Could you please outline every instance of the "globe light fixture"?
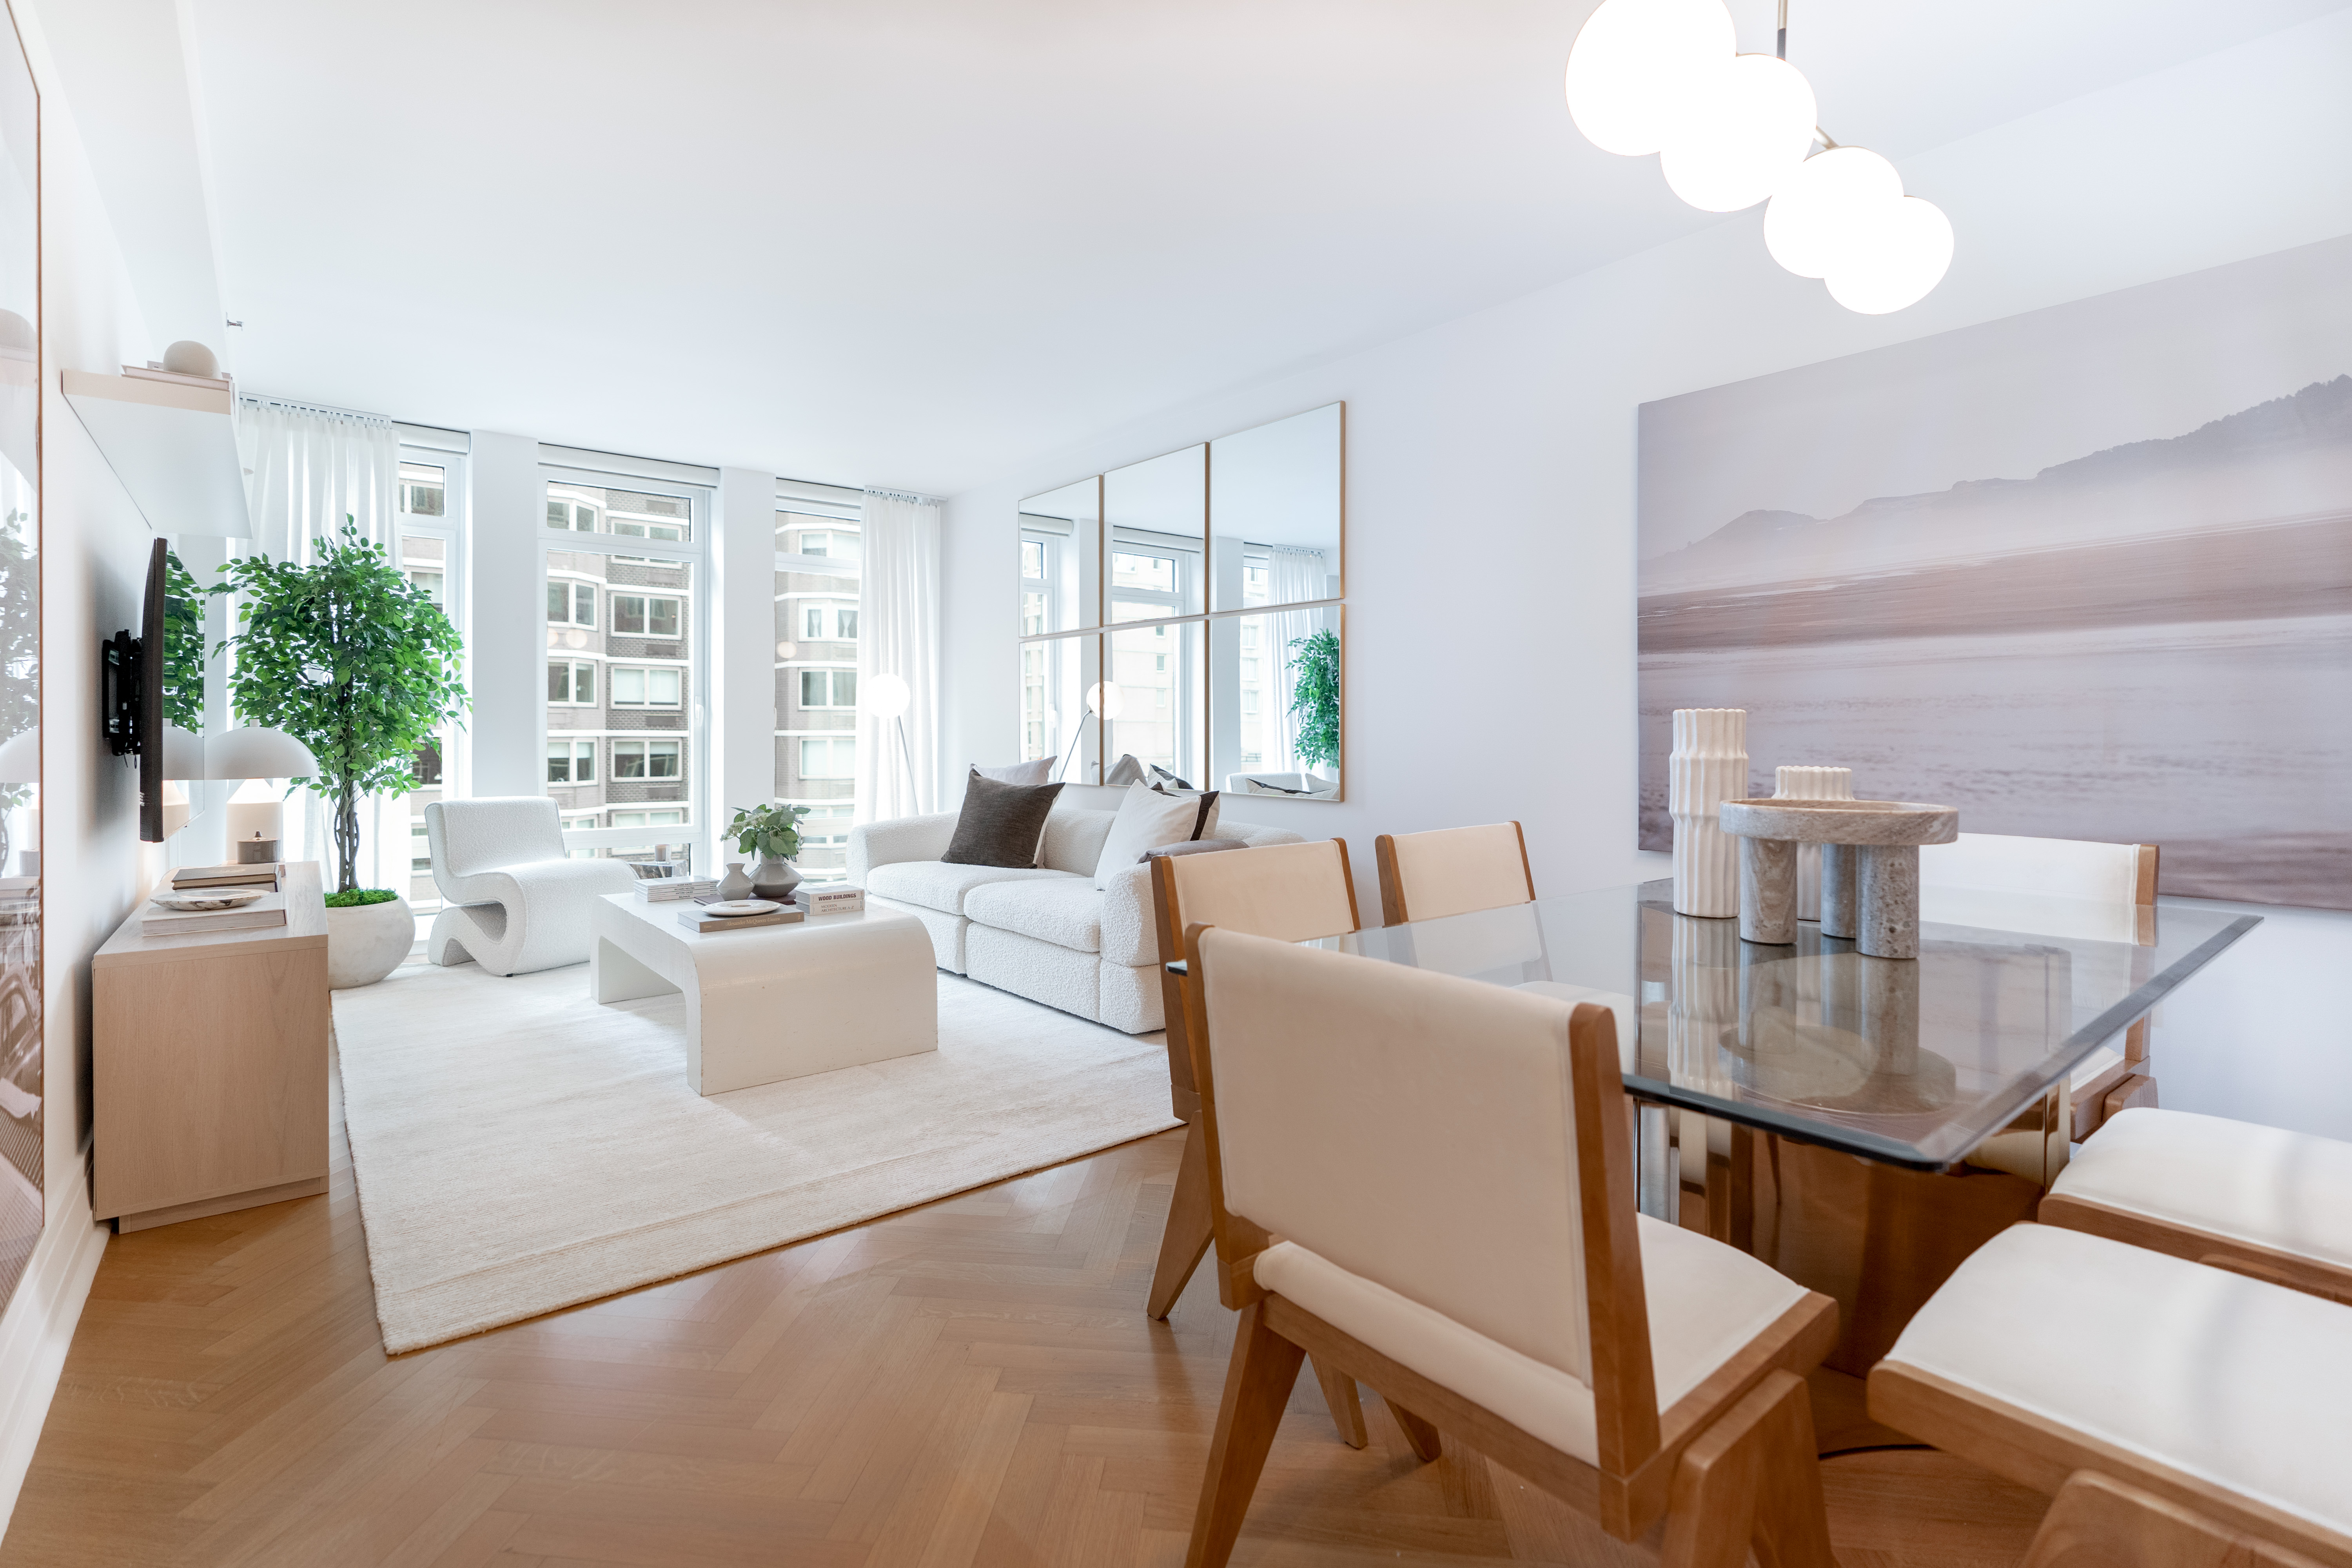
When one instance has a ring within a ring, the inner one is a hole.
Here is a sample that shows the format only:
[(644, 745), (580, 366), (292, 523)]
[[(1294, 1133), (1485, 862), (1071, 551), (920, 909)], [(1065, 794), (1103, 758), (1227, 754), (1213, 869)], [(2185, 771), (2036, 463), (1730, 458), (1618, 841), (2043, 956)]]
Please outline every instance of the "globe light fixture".
[(1708, 67), (1694, 79), (1680, 121), (1662, 150), (1661, 165), (1670, 190), (1692, 205), (1712, 212), (1736, 212), (1765, 201), (1802, 165), (1815, 138), (1816, 103), (1812, 89), (1801, 73), (1782, 60), (1761, 55), (1738, 55)]
[(1881, 314), (1906, 308), (1931, 292), (1948, 270), (1955, 248), (1952, 226), (1938, 207), (1903, 192), (1900, 175), (1885, 158), (1860, 148), (1840, 146), (1817, 127), (1818, 105), (1809, 83), (1787, 60), (1787, 0), (1780, 0), (1776, 56), (1737, 54), (1735, 25), (1722, 0), (1604, 0), (1577, 36), (1566, 70), (1566, 92), (1570, 114), (1586, 137), (1606, 151), (1634, 157), (1656, 152), (1670, 190), (1702, 211), (1734, 212), (1768, 202), (1763, 235), (1773, 259), (1800, 277), (1822, 278), (1833, 300), (1859, 313)]
[(1736, 50), (1736, 29), (1721, 0), (1604, 0), (1577, 36), (1567, 66), (1565, 89), (1569, 109), (1580, 132), (1603, 150), (1631, 157), (1660, 152), (1683, 125), (1685, 96), (1709, 68), (1731, 61)]
[(911, 704), (911, 690), (905, 679), (894, 674), (880, 674), (873, 677), (866, 682), (864, 703), (866, 710), (881, 719), (895, 720), (904, 715)]
[(1105, 682), (1090, 686), (1087, 694), (1086, 702), (1088, 710), (1108, 720), (1117, 720), (1123, 710), (1124, 700), (1122, 689), (1116, 683)]

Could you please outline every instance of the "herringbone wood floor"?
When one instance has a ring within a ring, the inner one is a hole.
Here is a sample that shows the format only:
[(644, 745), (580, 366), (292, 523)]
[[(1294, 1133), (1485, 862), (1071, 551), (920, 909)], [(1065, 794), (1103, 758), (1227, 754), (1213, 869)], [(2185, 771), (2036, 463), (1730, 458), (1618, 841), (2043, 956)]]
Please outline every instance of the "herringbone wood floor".
[[(331, 1194), (116, 1238), (110, 1244), (0, 1557), (0, 1568), (34, 1564), (805, 1564), (812, 1568), (961, 1568), (967, 1564), (1125, 1568), (1181, 1563), (1232, 1333), (1204, 1270), (1166, 1326), (1147, 1322), (1140, 1309), (1180, 1148), (1174, 1133), (645, 1290), (394, 1360), (382, 1351), (339, 1109)], [(1235, 1560), (1253, 1564), (1617, 1563), (1635, 1556), (1500, 1468), (1459, 1447), (1422, 1467), (1369, 1394), (1373, 1447), (1357, 1453), (1336, 1441), (1312, 1378), (1303, 1377)], [(1824, 1468), (1844, 1568), (1955, 1568), (2014, 1562), (2031, 1533), (2041, 1500), (1937, 1455), (1900, 1453), (1841, 1457)]]

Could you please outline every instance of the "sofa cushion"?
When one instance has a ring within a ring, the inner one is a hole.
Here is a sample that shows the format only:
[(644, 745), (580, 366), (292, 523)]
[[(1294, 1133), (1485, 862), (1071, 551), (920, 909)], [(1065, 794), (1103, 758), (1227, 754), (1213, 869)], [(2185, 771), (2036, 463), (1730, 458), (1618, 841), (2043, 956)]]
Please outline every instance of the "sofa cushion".
[(1034, 867), (1037, 862), (1045, 823), (1061, 785), (1014, 785), (986, 778), (975, 768), (971, 770), (953, 837), (942, 860), (951, 864), (1019, 868)]
[(950, 914), (963, 915), (966, 896), (974, 889), (995, 882), (1060, 878), (1065, 874), (1032, 868), (1006, 868), (952, 864), (934, 860), (898, 862), (872, 868), (867, 876), (866, 890), (877, 896)]
[(1078, 807), (1061, 801), (1048, 817), (1040, 864), (1053, 869), (1091, 877), (1100, 857), (1102, 847), (1116, 816), (1116, 811)]
[(1056, 759), (1052, 756), (999, 766), (971, 765), (971, 771), (996, 782), (1026, 786), (1041, 785), (1049, 783)]
[(1059, 872), (1046, 872), (1042, 879), (973, 887), (964, 897), (963, 913), (975, 923), (1038, 939), (1065, 948), (1089, 953), (1100, 952), (1103, 896), (1084, 878)]
[(1167, 795), (1139, 782), (1130, 785), (1107, 837), (1092, 877), (1096, 889), (1105, 888), (1109, 874), (1137, 863), (1146, 850), (1160, 846), (1185, 842), (1197, 838), (1213, 799)]

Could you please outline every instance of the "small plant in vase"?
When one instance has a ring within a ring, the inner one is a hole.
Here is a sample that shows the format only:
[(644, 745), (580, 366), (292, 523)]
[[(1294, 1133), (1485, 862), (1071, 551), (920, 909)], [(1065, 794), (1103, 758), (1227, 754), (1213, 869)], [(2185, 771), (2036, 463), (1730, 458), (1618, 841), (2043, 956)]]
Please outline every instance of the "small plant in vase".
[(762, 804), (748, 810), (738, 808), (725, 833), (741, 854), (757, 854), (760, 858), (751, 875), (756, 897), (786, 902), (802, 879), (791, 859), (800, 852), (799, 823), (810, 807)]

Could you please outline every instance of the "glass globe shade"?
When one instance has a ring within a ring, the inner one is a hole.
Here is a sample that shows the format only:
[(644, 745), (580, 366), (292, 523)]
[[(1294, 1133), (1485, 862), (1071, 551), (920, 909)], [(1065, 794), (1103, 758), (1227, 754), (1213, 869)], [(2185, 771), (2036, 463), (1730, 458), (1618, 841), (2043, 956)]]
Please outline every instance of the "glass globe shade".
[(775, 645), (777, 657), (781, 659), (789, 660), (795, 658), (797, 651), (796, 645), (790, 641), (780, 641)]
[(1954, 232), (1948, 217), (1933, 205), (1915, 196), (1874, 208), (1872, 222), (1849, 258), (1825, 278), (1830, 294), (1843, 306), (1858, 313), (1883, 314), (1905, 309), (1930, 293), (1948, 270), (1954, 251)]
[(1580, 131), (1602, 150), (1632, 157), (1659, 151), (1682, 121), (1684, 99), (1692, 84), (1713, 64), (1730, 59), (1736, 49), (1735, 24), (1721, 0), (1605, 0), (1579, 32), (1567, 65), (1565, 89), (1570, 112)]
[(1903, 199), (1902, 180), (1892, 163), (1880, 155), (1861, 148), (1842, 147), (1826, 150), (1805, 160), (1773, 194), (1764, 217), (1763, 233), (1768, 250), (1782, 267), (1800, 277), (1822, 278), (1860, 242), (1876, 210)]
[(1089, 686), (1086, 700), (1088, 710), (1107, 719), (1114, 720), (1119, 717), (1123, 710), (1123, 691), (1118, 684), (1106, 682)]
[(885, 720), (898, 719), (907, 711), (911, 700), (910, 689), (903, 679), (893, 674), (880, 674), (871, 678), (866, 683), (862, 705), (869, 713)]
[(1765, 200), (1801, 167), (1814, 139), (1817, 112), (1814, 94), (1801, 71), (1770, 56), (1742, 55), (1709, 67), (1694, 82), (1683, 104), (1683, 118), (1662, 150), (1662, 168), (1670, 187), (1681, 198), (1704, 211), (1738, 211)]

